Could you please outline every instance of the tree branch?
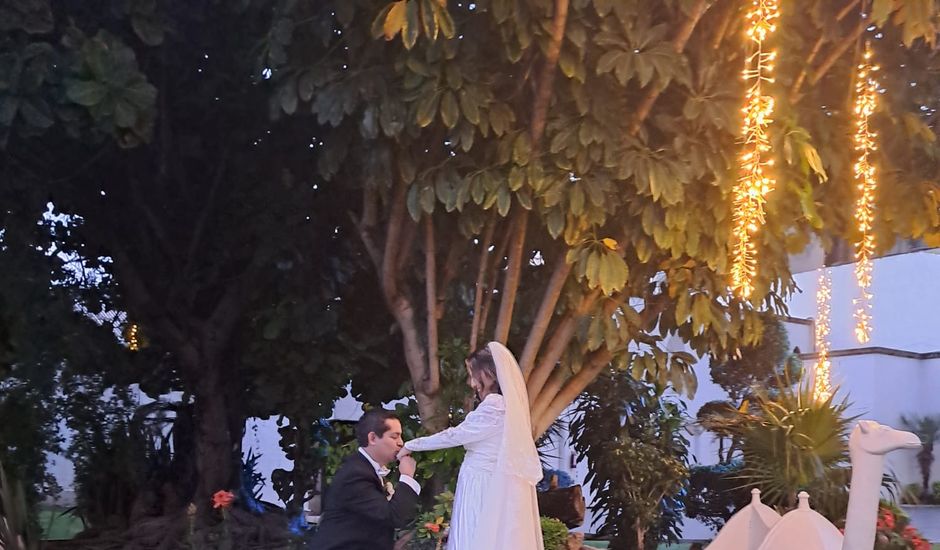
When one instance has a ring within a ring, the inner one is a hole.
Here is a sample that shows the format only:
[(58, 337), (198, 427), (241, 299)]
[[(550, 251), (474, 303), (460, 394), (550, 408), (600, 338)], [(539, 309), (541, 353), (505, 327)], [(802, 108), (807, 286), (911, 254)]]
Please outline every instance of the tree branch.
[(398, 273), (397, 264), (404, 220), (406, 213), (405, 201), (407, 190), (407, 184), (400, 179), (396, 184), (392, 200), (391, 209), (387, 226), (384, 251), (382, 259), (381, 280), (383, 290), (390, 307), (399, 294), (397, 277)]
[(495, 252), (488, 279), (489, 283), (486, 287), (487, 296), (482, 309), (479, 328), (481, 334), (486, 331), (488, 317), (491, 310), (497, 284), (500, 266), (503, 258), (505, 257), (512, 232), (510, 227), (508, 231), (501, 236), (500, 240)]
[[(797, 103), (800, 98), (800, 90), (816, 57), (819, 53), (827, 37), (825, 29), (814, 45), (799, 74), (791, 88), (790, 95), (790, 99), (791, 103)], [(842, 21), (861, 0), (852, 0), (836, 15), (836, 21)]]
[(531, 372), (527, 382), (527, 387), (530, 403), (533, 403), (570, 342), (575, 332), (579, 320), (589, 311), (601, 294), (601, 289), (594, 289), (583, 297), (577, 308), (567, 313), (557, 325), (549, 341), (548, 348), (542, 355), (537, 367)]
[(546, 124), (548, 109), (552, 94), (553, 82), (563, 42), (569, 6), (569, 0), (556, 0), (551, 33), (551, 40), (548, 45), (535, 97), (530, 131), (530, 135), (533, 151), (539, 151)]
[(497, 220), (495, 208), (486, 223), (484, 230), (477, 277), (475, 287), (475, 292), (470, 340), (470, 348), (471, 352), (476, 350), (480, 332), (481, 310), (483, 303), (483, 297), (488, 261), (490, 253), (489, 249), (491, 245)]
[(867, 20), (861, 20), (853, 32), (849, 35), (832, 50), (830, 54), (813, 74), (809, 81), (811, 85), (815, 85), (831, 68), (835, 63), (858, 39), (863, 33), (867, 24)]
[(522, 208), (518, 208), (512, 234), (512, 240), (509, 255), (508, 267), (500, 300), (500, 306), (494, 338), (498, 342), (505, 344), (508, 340), (519, 283), (521, 279), (522, 258), (525, 253), (524, 245), (527, 231), (528, 211)]
[[(708, 0), (697, 0), (689, 17), (672, 40), (673, 49), (677, 53), (682, 53), (695, 28), (704, 14), (711, 5)], [(665, 89), (666, 85), (653, 85), (649, 90), (637, 108), (636, 113), (628, 129), (628, 134), (633, 137), (638, 133), (643, 123), (650, 113), (654, 104), (660, 95)]]
[(537, 353), (541, 346), (545, 335), (547, 331), (565, 283), (572, 267), (567, 261), (564, 251), (560, 251), (552, 275), (546, 288), (541, 302), (528, 336), (520, 361), (520, 365), (525, 377), (529, 376), (534, 367)]
[(425, 215), (425, 279), (427, 310), (427, 352), (428, 360), (426, 382), (426, 393), (434, 393), (439, 386), (440, 380), (438, 346), (437, 298), (436, 265), (436, 250), (434, 224), (432, 215)]
[(579, 372), (571, 377), (545, 410), (533, 418), (533, 430), (536, 437), (544, 433), (564, 409), (573, 402), (611, 361), (613, 355), (605, 346), (593, 353)]

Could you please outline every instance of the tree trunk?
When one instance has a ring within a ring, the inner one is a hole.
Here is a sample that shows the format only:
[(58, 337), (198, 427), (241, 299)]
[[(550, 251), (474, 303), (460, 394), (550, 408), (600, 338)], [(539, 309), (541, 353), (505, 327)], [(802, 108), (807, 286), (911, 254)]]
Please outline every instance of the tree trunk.
[(638, 550), (645, 550), (645, 536), (647, 529), (643, 526), (638, 518), (635, 524), (635, 529), (637, 545)]
[(232, 435), (229, 428), (226, 400), (220, 369), (214, 362), (209, 361), (204, 364), (194, 392), (195, 402), (196, 440), (196, 463), (199, 479), (196, 495), (196, 504), (201, 511), (211, 510), (211, 498), (214, 493), (221, 490), (231, 490), (233, 451)]

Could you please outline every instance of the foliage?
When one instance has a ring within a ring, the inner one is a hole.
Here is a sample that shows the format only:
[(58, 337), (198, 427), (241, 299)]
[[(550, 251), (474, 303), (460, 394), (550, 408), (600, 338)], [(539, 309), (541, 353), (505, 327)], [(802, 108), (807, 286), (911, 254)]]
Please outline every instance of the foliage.
[(874, 550), (931, 550), (931, 545), (910, 523), (910, 518), (899, 508), (890, 502), (882, 501), (879, 509)]
[(661, 542), (678, 541), (681, 518), (675, 513), (688, 479), (688, 441), (682, 433), (685, 417), (683, 404), (663, 396), (664, 389), (635, 380), (621, 373), (611, 371), (596, 381), (578, 402), (571, 424), (572, 439), (575, 450), (587, 459), (588, 473), (586, 480), (594, 492), (592, 511), (604, 514), (598, 532), (611, 537), (615, 548), (653, 548)]
[(38, 547), (39, 536), (34, 524), (28, 516), (29, 510), (23, 485), (17, 480), (9, 478), (0, 462), (0, 547), (9, 550), (32, 550)]
[(726, 464), (703, 466), (693, 466), (690, 470), (688, 493), (685, 499), (685, 513), (687, 517), (698, 520), (716, 532), (722, 528), (732, 515), (748, 503), (750, 497), (748, 488), (742, 486), (738, 477), (744, 464), (739, 459)]
[(545, 550), (562, 550), (567, 549), (568, 529), (563, 522), (554, 518), (540, 517), (541, 528), (542, 532), (544, 546)]
[(804, 490), (814, 495), (814, 508), (833, 522), (843, 518), (846, 503), (849, 477), (847, 440), (849, 427), (855, 417), (845, 416), (850, 404), (845, 399), (835, 402), (835, 394), (824, 400), (815, 400), (808, 384), (793, 385), (787, 378), (781, 376), (772, 391), (764, 390), (756, 392), (754, 402), (739, 410), (730, 418), (712, 418), (713, 422), (722, 423), (722, 429), (740, 441), (743, 467), (737, 478), (741, 486), (760, 489), (763, 502), (780, 510), (792, 509), (797, 501), (797, 492)]
[(785, 376), (795, 380), (800, 378), (800, 372), (783, 373), (783, 369), (789, 365), (787, 360), (791, 357), (786, 329), (779, 317), (769, 313), (761, 313), (762, 321), (757, 343), (741, 348), (739, 355), (722, 362), (713, 362), (710, 366), (711, 380), (726, 392), (731, 403), (736, 407), (757, 388), (772, 388), (778, 377)]
[[(914, 416), (910, 417), (902, 415), (901, 422), (904, 427), (914, 432), (922, 440), (922, 446), (917, 455), (917, 461), (922, 475), (922, 487), (920, 496), (921, 500), (931, 500), (930, 473), (935, 459), (933, 451), (935, 445), (940, 439), (940, 415), (930, 416)], [(940, 493), (935, 497), (940, 498)]]
[(438, 550), (442, 547), (448, 533), (453, 506), (454, 493), (450, 491), (445, 491), (435, 496), (433, 506), (419, 514), (416, 520), (416, 530), (415, 541), (420, 545), (424, 541), (433, 541)]
[[(634, 367), (634, 377), (694, 393), (690, 355), (665, 353), (664, 338), (676, 336), (700, 356), (713, 355), (719, 362), (757, 339), (761, 324), (755, 310), (777, 310), (793, 287), (786, 258), (818, 235), (828, 249), (839, 238), (853, 238), (851, 168), (856, 153), (846, 138), (854, 122), (845, 94), (855, 66), (852, 46), (864, 29), (851, 11), (827, 0), (802, 0), (784, 10), (775, 47), (781, 54), (774, 89), (777, 106), (772, 134), (778, 159), (765, 227), (758, 235), (760, 269), (754, 301), (745, 304), (727, 294), (729, 192), (734, 182), (745, 47), (741, 40), (745, 6), (734, 2), (628, 0), (432, 2), (428, 0), (334, 0), (312, 4), (284, 2), (259, 59), (277, 85), (269, 100), (274, 116), (315, 119), (320, 128), (318, 171), (336, 189), (361, 199), (354, 226), (402, 338), (404, 365), (412, 380), (423, 420), (436, 431), (446, 425), (436, 372), (439, 342), (471, 327), (471, 345), (490, 338), (510, 343), (527, 375), (536, 432), (541, 433), (608, 364)], [(881, 138), (878, 242), (888, 247), (897, 235), (937, 242), (940, 232), (936, 175), (937, 142), (930, 125), (936, 105), (928, 44), (933, 42), (935, 5), (916, 0), (879, 3), (877, 53), (888, 90), (876, 121)]]
[[(103, 10), (93, 6), (35, 0), (25, 16), (6, 18), (0, 30), (0, 137), (4, 169), (0, 186), (4, 204), (13, 199), (18, 209), (3, 212), (4, 239), (15, 236), (19, 257), (50, 238), (25, 233), (46, 213), (60, 220), (49, 268), (26, 280), (29, 293), (68, 292), (63, 309), (85, 313), (84, 322), (108, 332), (137, 328), (141, 345), (133, 355), (112, 332), (110, 342), (62, 352), (63, 380), (75, 389), (87, 378), (97, 389), (124, 392), (135, 383), (151, 397), (176, 392), (189, 435), (173, 448), (185, 470), (161, 510), (197, 501), (202, 506), (213, 491), (237, 485), (242, 425), (248, 416), (286, 415), (294, 426), (306, 426), (322, 416), (353, 372), (384, 368), (368, 330), (376, 325), (383, 334), (389, 323), (380, 315), (363, 316), (358, 322), (340, 320), (346, 308), (375, 302), (366, 285), (356, 293), (348, 292), (357, 261), (338, 229), (346, 218), (345, 195), (322, 192), (311, 174), (310, 126), (298, 121), (271, 123), (264, 105), (269, 90), (252, 64), (254, 47), (267, 33), (271, 15), (261, 3), (211, 3), (196, 7), (167, 1), (114, 3)], [(296, 494), (305, 491), (310, 461), (299, 460), (286, 485)], [(76, 416), (84, 421), (102, 416), (95, 398), (81, 399), (91, 412)], [(20, 14), (19, 3), (4, 1), (0, 11)], [(47, 340), (58, 343), (75, 333), (72, 329)], [(287, 448), (305, 438), (286, 433)], [(361, 338), (338, 337), (343, 330)]]

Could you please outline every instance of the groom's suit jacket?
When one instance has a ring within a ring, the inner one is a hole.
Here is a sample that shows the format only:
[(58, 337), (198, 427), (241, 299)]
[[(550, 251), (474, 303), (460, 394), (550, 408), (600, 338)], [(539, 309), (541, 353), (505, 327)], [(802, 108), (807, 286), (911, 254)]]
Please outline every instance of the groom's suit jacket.
[(372, 466), (361, 453), (355, 452), (346, 458), (336, 474), (325, 495), (324, 510), (318, 531), (313, 540), (313, 550), (393, 550), (394, 530), (408, 525), (416, 515), (418, 496), (412, 488), (403, 483), (398, 484), (392, 498), (388, 499), (383, 485)]

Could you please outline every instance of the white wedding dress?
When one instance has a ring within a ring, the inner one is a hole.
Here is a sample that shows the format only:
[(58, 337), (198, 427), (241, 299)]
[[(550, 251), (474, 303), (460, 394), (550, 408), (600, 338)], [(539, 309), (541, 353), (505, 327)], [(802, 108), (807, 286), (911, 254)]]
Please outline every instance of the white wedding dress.
[(417, 438), (406, 443), (404, 448), (416, 452), (463, 446), (467, 452), (458, 476), (447, 546), (447, 550), (543, 550), (543, 544), (535, 485), (541, 478), (541, 468), (532, 439), (524, 382), (515, 360), (507, 349), (500, 344), (490, 343), (503, 395), (491, 393), (457, 426), (427, 437)]

